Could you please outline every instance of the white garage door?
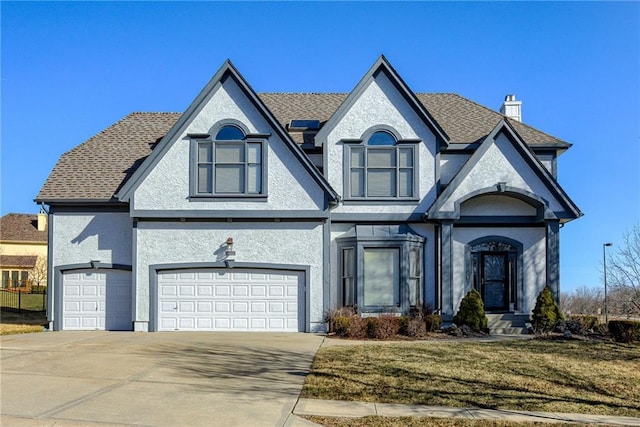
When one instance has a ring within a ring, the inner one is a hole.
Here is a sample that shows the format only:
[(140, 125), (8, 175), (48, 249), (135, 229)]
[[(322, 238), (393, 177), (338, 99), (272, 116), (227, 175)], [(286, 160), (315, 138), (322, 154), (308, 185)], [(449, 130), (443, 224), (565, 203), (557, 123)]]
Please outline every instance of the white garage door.
[(299, 312), (304, 305), (300, 302), (303, 273), (290, 271), (225, 269), (208, 269), (159, 272), (158, 280), (157, 330), (162, 331), (182, 330), (187, 331), (296, 331), (303, 330), (298, 321), (304, 318)]
[(67, 330), (132, 330), (131, 301), (131, 275), (130, 271), (98, 269), (70, 271), (63, 275), (62, 318), (62, 329)]

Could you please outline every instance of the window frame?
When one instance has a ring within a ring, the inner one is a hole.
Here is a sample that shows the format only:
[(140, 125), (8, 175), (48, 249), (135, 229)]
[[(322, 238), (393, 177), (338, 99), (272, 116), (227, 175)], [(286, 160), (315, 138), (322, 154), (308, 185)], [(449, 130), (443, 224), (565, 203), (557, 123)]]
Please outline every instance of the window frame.
[[(338, 276), (340, 281), (338, 300), (338, 306), (352, 306), (362, 313), (373, 313), (396, 312), (408, 313), (413, 307), (422, 307), (424, 300), (424, 264), (425, 244), (426, 240), (422, 237), (407, 234), (390, 237), (352, 237), (337, 239), (339, 262)], [(393, 294), (394, 303), (390, 305), (364, 305), (365, 267), (365, 252), (369, 249), (398, 249), (399, 263), (398, 267), (399, 276), (397, 289), (394, 285)], [(354, 264), (352, 268), (354, 275), (354, 281), (353, 304), (346, 304), (344, 297), (345, 262), (344, 250), (354, 249), (353, 256)], [(418, 250), (420, 263), (419, 276), (413, 276), (410, 269), (411, 265), (410, 259), (412, 250)], [(418, 279), (418, 294), (416, 298), (416, 304), (411, 304), (411, 279)]]
[[(342, 139), (343, 148), (343, 190), (344, 200), (348, 202), (389, 202), (393, 203), (404, 202), (419, 202), (419, 144), (422, 140), (416, 139), (401, 139), (395, 130), (385, 126), (375, 126), (365, 132), (362, 139)], [(375, 169), (393, 169), (395, 173), (395, 196), (368, 196), (368, 181), (369, 171)], [(369, 153), (377, 151), (389, 151), (395, 154), (395, 165), (390, 167), (368, 167)], [(412, 170), (412, 178), (411, 182), (412, 192), (408, 197), (399, 195), (401, 187), (400, 180), (401, 170)], [(352, 195), (352, 173), (353, 169), (361, 169), (363, 176), (363, 195)], [(370, 145), (369, 141), (373, 135), (379, 132), (388, 133), (395, 141), (395, 145)], [(410, 150), (412, 158), (412, 167), (400, 166), (400, 154), (402, 150)], [(363, 166), (352, 166), (353, 154), (360, 150), (363, 154)]]
[[(211, 134), (190, 134), (190, 199), (199, 200), (218, 200), (227, 199), (231, 200), (246, 199), (266, 199), (268, 195), (267, 174), (267, 162), (268, 134), (250, 134), (245, 127), (235, 122), (225, 121), (213, 127)], [(244, 152), (244, 161), (238, 165), (243, 164), (244, 187), (242, 192), (216, 192), (216, 166), (224, 164), (216, 161), (216, 147), (218, 145), (242, 145)], [(258, 144), (260, 148), (260, 170), (258, 174), (260, 182), (260, 191), (253, 193), (248, 191), (249, 185), (248, 177), (250, 165), (258, 163), (251, 163), (249, 159), (249, 148), (250, 144)], [(200, 164), (211, 164), (211, 175), (210, 180), (211, 192), (199, 192), (199, 168)], [(239, 129), (244, 135), (244, 140), (220, 140), (214, 139), (217, 133), (226, 126), (233, 126)], [(199, 147), (203, 144), (210, 145), (211, 157), (211, 162), (199, 162)]]

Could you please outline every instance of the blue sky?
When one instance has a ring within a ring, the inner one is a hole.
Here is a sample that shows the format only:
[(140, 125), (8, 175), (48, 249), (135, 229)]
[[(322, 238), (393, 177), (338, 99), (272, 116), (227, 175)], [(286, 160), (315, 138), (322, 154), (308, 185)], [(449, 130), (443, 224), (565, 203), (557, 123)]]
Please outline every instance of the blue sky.
[(303, 2), (1, 2), (1, 212), (37, 212), (33, 199), (60, 155), (133, 111), (183, 111), (226, 58), (230, 58), (257, 92), (349, 92), (382, 52), (415, 92), (454, 92), (497, 110), (506, 94), (513, 93), (523, 102), (523, 121), (575, 145), (558, 160), (559, 182), (586, 215), (561, 230), (561, 285), (564, 290), (601, 285), (602, 242), (617, 242), (640, 219), (640, 2), (494, 2), (323, 3)]

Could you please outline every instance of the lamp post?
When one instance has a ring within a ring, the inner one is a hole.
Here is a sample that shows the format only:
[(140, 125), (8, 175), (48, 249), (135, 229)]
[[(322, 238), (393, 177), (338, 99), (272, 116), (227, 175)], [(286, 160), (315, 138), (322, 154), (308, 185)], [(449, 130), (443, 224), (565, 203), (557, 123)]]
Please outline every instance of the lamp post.
[(605, 319), (605, 323), (608, 324), (608, 310), (607, 289), (607, 278), (606, 255), (606, 247), (608, 247), (612, 246), (612, 243), (604, 243), (603, 246), (603, 255), (604, 277), (604, 303)]

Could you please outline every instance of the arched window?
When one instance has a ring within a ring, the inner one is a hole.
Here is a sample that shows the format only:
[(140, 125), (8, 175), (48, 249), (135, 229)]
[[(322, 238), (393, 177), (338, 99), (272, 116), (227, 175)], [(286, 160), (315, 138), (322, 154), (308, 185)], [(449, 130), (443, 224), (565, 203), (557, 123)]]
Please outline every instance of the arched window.
[(264, 141), (247, 138), (244, 131), (236, 125), (227, 124), (219, 128), (213, 139), (201, 140), (197, 141), (196, 190), (196, 196), (212, 196), (259, 195), (263, 193), (263, 163)]
[(360, 143), (348, 146), (348, 153), (345, 192), (348, 199), (410, 199), (416, 197), (416, 170), (415, 166), (416, 144), (403, 144), (388, 130), (377, 130), (372, 133)]

